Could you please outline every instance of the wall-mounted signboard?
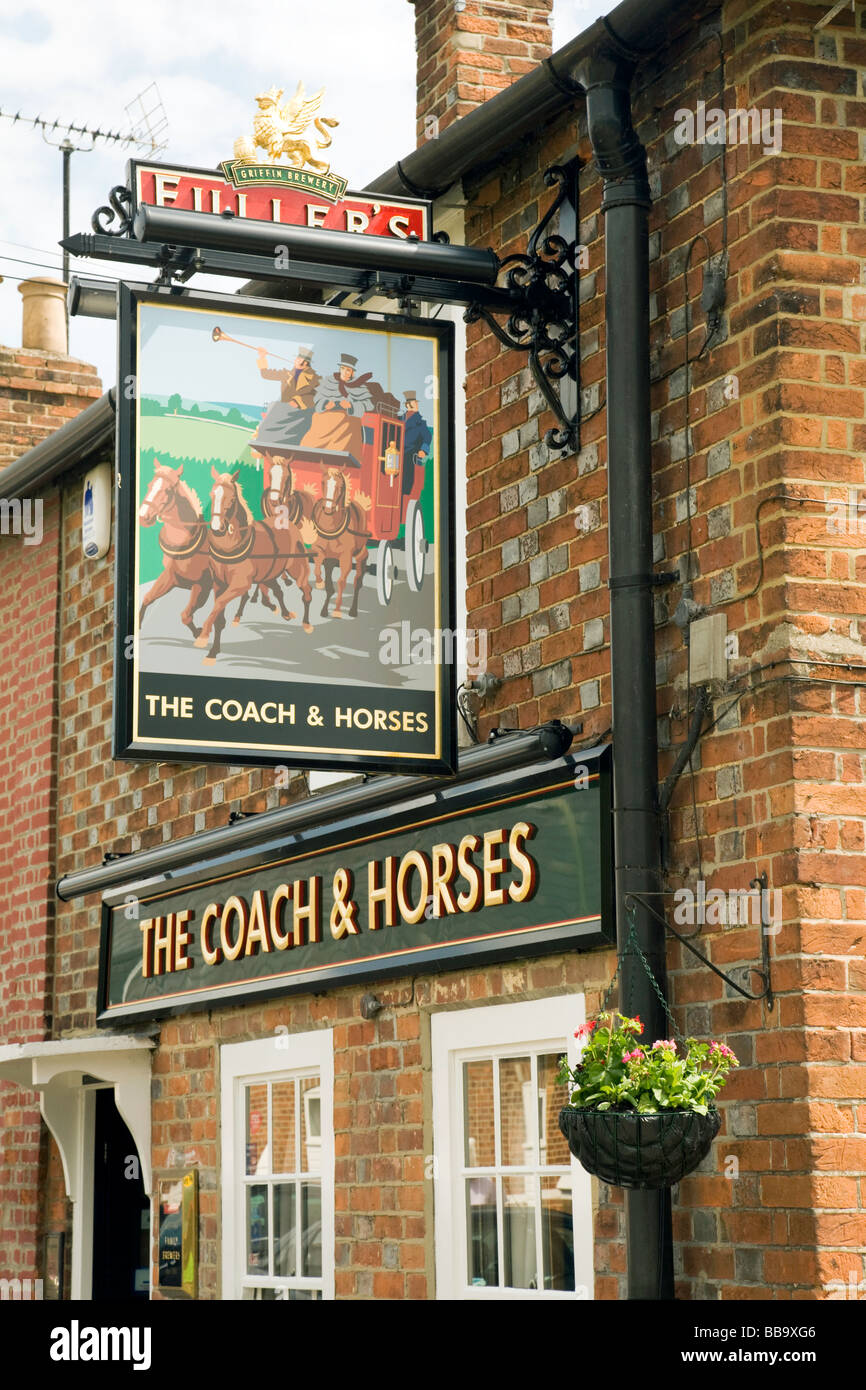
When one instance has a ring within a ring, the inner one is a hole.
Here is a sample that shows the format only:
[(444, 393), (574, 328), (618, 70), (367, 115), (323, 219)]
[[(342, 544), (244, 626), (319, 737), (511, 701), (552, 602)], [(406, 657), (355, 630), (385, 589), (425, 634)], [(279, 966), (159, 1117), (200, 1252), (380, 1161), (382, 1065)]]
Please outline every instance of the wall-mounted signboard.
[(401, 804), (385, 812), (362, 811), (252, 852), (203, 863), (178, 875), (124, 886), (104, 896), (99, 1023), (108, 1024), (272, 994), (325, 989), (360, 980), (446, 969), (605, 943), (612, 936), (609, 765), (606, 748), (491, 776), (443, 785), (443, 791), (413, 796), (408, 788)]
[(457, 764), (454, 707), (456, 645), (453, 568), (453, 328), (439, 321), (376, 321), (342, 313), (203, 294), (172, 295), (121, 285), (117, 452), (118, 519), (115, 675), (115, 757), (451, 773)]
[(430, 202), (347, 190), (345, 180), (331, 173), (265, 162), (242, 163), (236, 160), (224, 161), (219, 171), (154, 164), (134, 160), (129, 162), (128, 184), (133, 196), (132, 217), (141, 204), (210, 213), (231, 212), (237, 217), (291, 225), (405, 239), (413, 235), (424, 241), (432, 236)]

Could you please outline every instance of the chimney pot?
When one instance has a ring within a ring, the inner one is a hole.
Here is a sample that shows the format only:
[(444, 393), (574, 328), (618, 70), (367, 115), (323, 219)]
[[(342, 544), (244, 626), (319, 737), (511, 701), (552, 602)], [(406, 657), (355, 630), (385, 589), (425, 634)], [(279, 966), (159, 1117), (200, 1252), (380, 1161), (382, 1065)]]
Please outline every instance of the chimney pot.
[(19, 283), (18, 288), (22, 296), (22, 347), (68, 355), (68, 346), (66, 308), (66, 285), (61, 281), (46, 277), (35, 277)]

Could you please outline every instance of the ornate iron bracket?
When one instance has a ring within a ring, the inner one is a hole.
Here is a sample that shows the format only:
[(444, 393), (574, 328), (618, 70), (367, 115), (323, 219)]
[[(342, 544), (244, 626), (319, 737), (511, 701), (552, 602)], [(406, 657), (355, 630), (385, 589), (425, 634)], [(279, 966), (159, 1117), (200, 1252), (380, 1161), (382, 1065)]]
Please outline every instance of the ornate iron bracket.
[[(483, 320), (502, 344), (511, 349), (529, 352), (529, 365), (537, 385), (560, 426), (547, 431), (544, 442), (552, 449), (578, 450), (580, 440), (577, 266), (577, 243), (557, 234), (547, 234), (547, 228), (568, 199), (575, 179), (563, 166), (551, 166), (544, 173), (546, 187), (558, 186), (556, 196), (531, 235), (526, 252), (506, 256), (500, 265), (504, 275), (503, 288), (519, 293), (523, 302), (511, 312), (504, 327), (496, 321), (491, 310), (480, 304), (471, 304), (463, 316), (467, 323)], [(564, 407), (557, 385), (567, 379), (573, 381), (578, 408), (573, 415)]]
[[(132, 191), (127, 187), (119, 185), (112, 187), (109, 196), (109, 206), (103, 205), (95, 210), (90, 220), (93, 232), (113, 236), (131, 235), (132, 221), (130, 215), (132, 204)], [(116, 217), (118, 225), (116, 227), (111, 225)]]

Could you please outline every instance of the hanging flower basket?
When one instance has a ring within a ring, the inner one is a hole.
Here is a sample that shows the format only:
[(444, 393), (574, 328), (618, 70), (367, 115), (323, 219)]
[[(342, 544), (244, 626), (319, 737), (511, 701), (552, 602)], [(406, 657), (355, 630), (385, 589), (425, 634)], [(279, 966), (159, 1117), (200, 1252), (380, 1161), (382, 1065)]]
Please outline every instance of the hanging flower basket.
[(720, 1126), (720, 1113), (713, 1107), (705, 1114), (687, 1110), (671, 1110), (640, 1114), (635, 1111), (584, 1109), (567, 1106), (560, 1111), (559, 1124), (571, 1152), (587, 1172), (611, 1184), (628, 1188), (655, 1189), (670, 1187), (695, 1168), (707, 1155)]
[(580, 1058), (573, 1068), (562, 1058), (559, 1079), (569, 1086), (570, 1102), (560, 1113), (559, 1124), (573, 1154), (588, 1172), (613, 1185), (643, 1189), (671, 1187), (704, 1160), (720, 1127), (720, 1115), (712, 1103), (738, 1061), (730, 1048), (719, 1042), (704, 1043), (684, 1038), (682, 1052), (674, 1039), (660, 1040), (647, 1049), (636, 1044), (644, 1028), (639, 1018), (632, 1019), (613, 1010), (580, 1027), (574, 1035), (585, 1044)]

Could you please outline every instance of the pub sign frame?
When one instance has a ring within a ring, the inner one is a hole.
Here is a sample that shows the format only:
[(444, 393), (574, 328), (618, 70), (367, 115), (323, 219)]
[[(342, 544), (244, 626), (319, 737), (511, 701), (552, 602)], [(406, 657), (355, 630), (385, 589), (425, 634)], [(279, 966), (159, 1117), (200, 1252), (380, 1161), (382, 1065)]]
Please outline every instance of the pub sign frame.
[[(264, 832), (259, 845), (137, 880), (135, 876), (103, 893), (97, 1016), (98, 1026), (125, 1026), (194, 1010), (384, 981), (414, 973), (436, 973), (609, 945), (615, 940), (611, 806), (611, 748), (606, 745), (489, 774), (481, 765), (420, 794), (408, 787), (393, 803), (370, 811), (345, 807), (333, 820), (285, 835)], [(451, 902), (427, 898), (422, 876), (434, 878), (451, 844)], [(389, 879), (398, 884), (392, 912), (385, 887)], [(400, 882), (403, 874), (411, 915), (402, 908)]]
[[(454, 328), (449, 322), (357, 314), (323, 307), (121, 283), (118, 291), (117, 508), (114, 757), (125, 759), (445, 774), (456, 770), (456, 646), (454, 556)], [(218, 620), (219, 599), (234, 596)]]

